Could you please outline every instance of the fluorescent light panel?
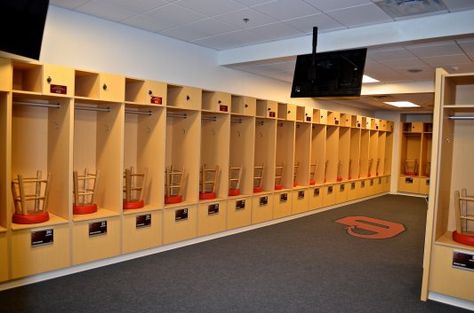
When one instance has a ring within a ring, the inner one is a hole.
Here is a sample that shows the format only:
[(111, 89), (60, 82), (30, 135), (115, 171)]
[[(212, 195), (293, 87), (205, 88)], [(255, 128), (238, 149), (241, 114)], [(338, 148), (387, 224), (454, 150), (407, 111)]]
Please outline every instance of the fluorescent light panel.
[(380, 81), (369, 76), (364, 74), (363, 77), (362, 82), (365, 83), (376, 83)]
[(383, 102), (386, 104), (397, 107), (402, 108), (408, 108), (415, 107), (419, 107), (419, 105), (413, 103), (408, 101), (394, 101), (392, 102)]

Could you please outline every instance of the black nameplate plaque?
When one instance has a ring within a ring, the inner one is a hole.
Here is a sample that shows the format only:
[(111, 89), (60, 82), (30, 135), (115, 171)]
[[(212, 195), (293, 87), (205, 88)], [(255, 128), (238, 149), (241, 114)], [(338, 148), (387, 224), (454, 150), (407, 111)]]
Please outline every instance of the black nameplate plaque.
[(235, 209), (237, 210), (241, 210), (245, 209), (245, 200), (240, 200), (236, 201), (236, 204)]
[(320, 195), (320, 189), (319, 188), (315, 188), (313, 194), (316, 198), (317, 197)]
[(345, 185), (341, 184), (343, 185), (340, 185), (340, 191), (343, 192), (345, 191)]
[(162, 104), (162, 97), (156, 96), (151, 96), (150, 99), (150, 103), (153, 104)]
[(457, 251), (453, 251), (453, 258), (452, 267), (457, 269), (461, 269), (470, 271), (474, 271), (474, 253), (470, 253)]
[(311, 122), (312, 118), (311, 120), (311, 117), (307, 116), (309, 117), (306, 117), (306, 121), (309, 122)]
[(220, 105), (219, 108), (220, 111), (223, 112), (228, 112), (228, 106), (226, 105)]
[(56, 85), (52, 84), (51, 86), (50, 84), (50, 92), (56, 94), (67, 94), (67, 86), (60, 85)]
[(298, 199), (304, 199), (305, 197), (305, 191), (301, 191), (303, 190), (299, 191), (298, 192)]
[(219, 213), (219, 204), (210, 204), (208, 207), (208, 215), (214, 215)]
[(328, 193), (332, 193), (333, 191), (333, 186), (329, 186), (328, 189)]
[(269, 112), (269, 117), (275, 118), (274, 117), (276, 116), (275, 112), (271, 112), (273, 111)]
[(54, 230), (52, 229), (47, 229), (43, 230), (33, 231), (31, 233), (31, 246), (34, 247), (44, 245), (52, 244), (54, 241)]
[(188, 209), (186, 208), (184, 209), (179, 209), (175, 211), (175, 221), (187, 220), (188, 218)]
[(282, 193), (280, 196), (280, 202), (287, 202), (288, 198), (288, 194), (286, 193)]
[(364, 188), (365, 188), (365, 181), (362, 181), (361, 183), (361, 187)]
[(356, 185), (353, 181), (351, 184), (351, 190), (355, 190), (356, 186)]
[(98, 236), (107, 234), (107, 221), (105, 220), (103, 221), (101, 221), (89, 223), (89, 237)]
[(151, 214), (145, 214), (143, 215), (137, 215), (136, 218), (136, 229), (144, 228), (146, 227), (150, 227), (151, 225), (152, 217), (151, 219)]
[(268, 196), (263, 196), (262, 198), (261, 196), (259, 200), (260, 206), (266, 206), (268, 203)]
[(413, 178), (411, 177), (406, 177), (405, 179), (405, 183), (407, 183), (412, 184), (413, 182)]

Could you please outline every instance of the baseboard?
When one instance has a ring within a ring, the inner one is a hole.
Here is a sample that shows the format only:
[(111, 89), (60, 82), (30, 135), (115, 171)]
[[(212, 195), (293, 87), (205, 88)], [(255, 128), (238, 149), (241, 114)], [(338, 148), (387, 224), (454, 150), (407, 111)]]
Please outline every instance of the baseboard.
[(443, 294), (433, 292), (429, 292), (428, 299), (446, 304), (458, 307), (472, 311), (474, 311), (474, 302), (453, 297), (448, 296)]
[(390, 194), (394, 195), (411, 196), (409, 197), (425, 198), (425, 199), (429, 196), (427, 195), (419, 194), (407, 193), (401, 192), (395, 191), (397, 192), (390, 192)]
[(386, 192), (368, 197), (346, 202), (339, 204), (281, 218), (262, 223), (239, 228), (201, 237), (196, 238), (171, 244), (164, 245), (159, 247), (123, 255), (70, 267), (63, 269), (35, 275), (10, 281), (0, 284), (0, 291), (14, 288), (65, 276), (89, 270), (122, 262), (167, 251), (196, 244), (207, 241), (225, 237), (244, 232), (304, 217), (316, 214), (344, 206), (364, 201), (385, 195), (390, 193)]

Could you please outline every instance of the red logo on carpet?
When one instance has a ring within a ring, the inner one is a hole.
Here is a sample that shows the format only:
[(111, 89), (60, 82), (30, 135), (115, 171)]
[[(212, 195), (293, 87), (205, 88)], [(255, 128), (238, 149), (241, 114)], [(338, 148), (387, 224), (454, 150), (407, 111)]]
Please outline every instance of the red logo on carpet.
[[(363, 216), (350, 216), (339, 219), (335, 222), (345, 225), (347, 225), (346, 230), (351, 236), (368, 239), (384, 239), (391, 238), (405, 231), (405, 226), (401, 224), (379, 219)], [(363, 232), (357, 231), (362, 230)]]

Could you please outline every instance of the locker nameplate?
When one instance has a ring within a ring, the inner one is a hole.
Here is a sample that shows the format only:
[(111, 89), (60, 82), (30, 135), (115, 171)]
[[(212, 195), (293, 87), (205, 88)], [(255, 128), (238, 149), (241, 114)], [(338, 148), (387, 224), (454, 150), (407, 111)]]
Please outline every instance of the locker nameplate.
[(288, 194), (286, 193), (282, 193), (280, 196), (280, 202), (286, 202), (288, 199)]
[(208, 207), (208, 215), (215, 215), (219, 213), (219, 204), (210, 204)]
[(317, 197), (320, 195), (320, 189), (319, 188), (315, 188), (313, 194), (316, 198)]
[(61, 85), (57, 85), (54, 84), (50, 85), (50, 92), (56, 94), (67, 94), (67, 86)]
[(32, 247), (45, 245), (52, 244), (54, 241), (54, 230), (52, 229), (47, 229), (43, 230), (33, 231), (31, 233), (31, 245)]
[(186, 220), (188, 219), (188, 209), (186, 208), (184, 209), (179, 209), (175, 211), (175, 221)]
[(237, 210), (241, 210), (245, 209), (245, 200), (239, 200), (237, 201), (236, 202), (235, 209)]
[(141, 215), (137, 215), (136, 218), (136, 229), (151, 227), (151, 225), (152, 219), (151, 214), (145, 214)]
[(259, 202), (260, 206), (266, 206), (268, 203), (268, 196), (264, 196), (259, 198)]
[(453, 256), (452, 267), (457, 269), (461, 269), (470, 271), (474, 271), (474, 254), (472, 253), (463, 252), (459, 251), (453, 251)]
[(219, 107), (219, 111), (224, 112), (228, 112), (228, 106), (226, 105), (220, 105)]
[(150, 103), (153, 104), (162, 104), (162, 97), (156, 96), (151, 96), (150, 99)]
[(305, 197), (305, 191), (301, 191), (303, 190), (299, 191), (298, 192), (298, 199), (304, 199)]
[(105, 220), (103, 221), (101, 221), (89, 223), (89, 237), (98, 236), (107, 234), (107, 221)]

